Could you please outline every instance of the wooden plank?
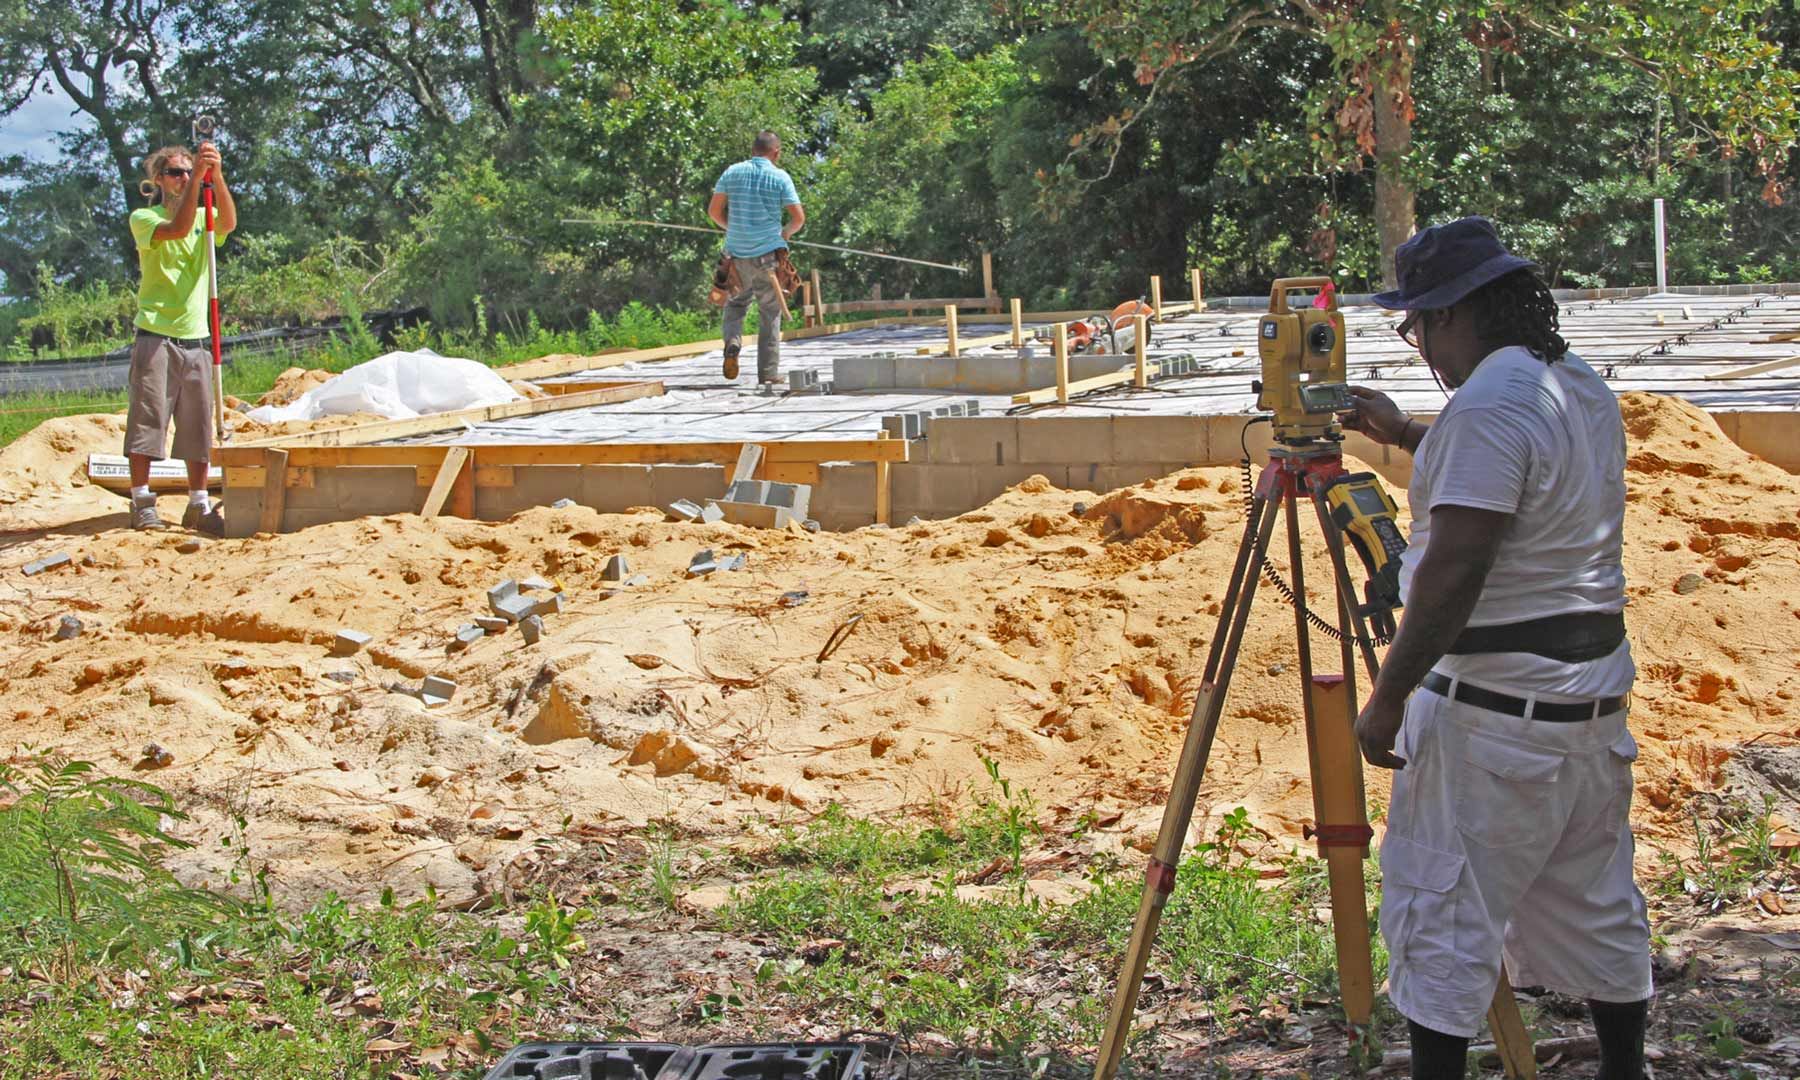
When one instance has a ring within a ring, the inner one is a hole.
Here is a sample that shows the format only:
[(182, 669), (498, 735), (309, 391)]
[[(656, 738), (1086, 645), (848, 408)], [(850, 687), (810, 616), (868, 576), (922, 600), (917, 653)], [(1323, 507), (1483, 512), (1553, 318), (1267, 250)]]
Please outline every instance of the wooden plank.
[[(226, 470), (225, 486), (236, 488), (261, 488), (266, 481), (266, 470), (261, 466), (243, 466)], [(316, 471), (309, 467), (289, 467), (286, 472), (285, 486), (290, 489), (299, 488), (312, 489), (315, 485)]]
[(548, 394), (559, 396), (626, 386), (637, 385), (630, 381), (576, 380), (556, 382), (545, 382), (537, 384), (538, 388)]
[(981, 253), (981, 266), (983, 282), (983, 294), (988, 300), (988, 310), (993, 311), (998, 311), (998, 297), (994, 287), (992, 253), (984, 249)]
[(260, 450), (259, 455), (265, 472), (258, 531), (268, 533), (281, 533), (285, 510), (286, 490), (286, 474), (289, 462), (288, 451), (273, 448)]
[(947, 356), (955, 358), (960, 355), (959, 349), (957, 311), (954, 305), (945, 307), (945, 323), (947, 331)]
[(1069, 399), (1068, 356), (1067, 323), (1057, 322), (1053, 327), (1052, 345), (1056, 379), (1056, 400), (1066, 403)]
[(1534, 1080), (1539, 1075), (1531, 1036), (1524, 1024), (1505, 965), (1502, 963), (1495, 992), (1487, 1017), (1490, 1030), (1501, 1059), (1504, 1073), (1511, 1080)]
[(1011, 332), (1011, 345), (1015, 348), (1020, 348), (1024, 345), (1022, 326), (1022, 300), (1016, 297), (1011, 299), (1010, 304)]
[(954, 305), (960, 308), (987, 309), (990, 301), (985, 297), (944, 297), (877, 299), (841, 302), (823, 306), (826, 313), (859, 313), (889, 311), (911, 311), (941, 308), (948, 305)]
[(242, 447), (350, 446), (460, 428), (465, 425), (615, 403), (665, 394), (661, 381), (648, 380), (581, 392), (524, 400), (405, 419), (380, 421), (318, 432), (238, 444)]
[[(1107, 387), (1132, 383), (1136, 374), (1131, 368), (1077, 381), (1067, 384), (1067, 396), (1072, 396)], [(1042, 404), (1055, 401), (1066, 400), (1060, 387), (1048, 387), (1013, 395), (1010, 401), (1014, 404)], [(1152, 376), (1158, 374), (1157, 366), (1153, 363), (1148, 366), (1147, 375)]]
[[(486, 444), (469, 448), (479, 452), (483, 466), (623, 464), (733, 464), (742, 450), (743, 442), (685, 443), (515, 444)], [(313, 467), (402, 466), (438, 468), (451, 447), (440, 445), (373, 445), (324, 447), (303, 446), (288, 448), (290, 462)], [(876, 461), (901, 462), (908, 461), (908, 440), (803, 440), (763, 442), (765, 468), (772, 464)], [(226, 447), (214, 451), (221, 466), (260, 464), (263, 448)]]
[(449, 499), (456, 480), (466, 471), (465, 467), (471, 457), (467, 446), (454, 446), (449, 448), (430, 488), (420, 511), (421, 518), (430, 519), (436, 517)]
[(459, 468), (447, 459), (444, 471), (453, 473), (455, 478), (451, 485), (449, 500), (445, 509), (450, 515), (470, 520), (474, 519), (474, 482), (479, 460), (477, 451), (470, 447), (466, 463)]
[(1204, 309), (1203, 293), (1202, 289), (1203, 283), (1203, 271), (1198, 268), (1191, 268), (1190, 273), (1190, 281), (1193, 310), (1198, 311)]
[(1707, 380), (1717, 380), (1741, 378), (1766, 373), (1800, 365), (1800, 355), (1763, 362), (1723, 372), (1706, 374), (1702, 377)]
[[(515, 469), (511, 466), (498, 466), (486, 464), (479, 464), (469, 471), (473, 478), (473, 486), (479, 488), (500, 488), (513, 486), (515, 482)], [(415, 468), (416, 482), (420, 487), (431, 488), (435, 483), (441, 471), (438, 467), (428, 466), (420, 466)]]
[[(891, 507), (891, 464), (884, 460), (878, 460), (875, 465), (875, 524), (890, 525)], [(884, 430), (879, 435), (879, 440), (888, 442), (888, 433)]]
[(1148, 386), (1147, 367), (1147, 345), (1149, 326), (1144, 316), (1137, 314), (1134, 318), (1134, 385), (1141, 388)]
[[(959, 352), (966, 352), (995, 345), (1006, 344), (1012, 340), (1011, 332), (973, 338), (959, 338), (958, 345)], [(941, 342), (918, 347), (916, 355), (932, 355), (943, 354), (947, 355), (948, 342)]]
[(1160, 275), (1151, 275), (1149, 279), (1150, 298), (1149, 303), (1152, 310), (1153, 318), (1160, 321), (1163, 315), (1162, 290), (1162, 284)]
[(820, 273), (815, 267), (811, 272), (811, 301), (813, 305), (813, 321), (815, 325), (823, 324), (824, 319), (822, 285)]
[(768, 465), (763, 466), (761, 479), (782, 483), (805, 484), (820, 484), (821, 466), (816, 463), (793, 462)]

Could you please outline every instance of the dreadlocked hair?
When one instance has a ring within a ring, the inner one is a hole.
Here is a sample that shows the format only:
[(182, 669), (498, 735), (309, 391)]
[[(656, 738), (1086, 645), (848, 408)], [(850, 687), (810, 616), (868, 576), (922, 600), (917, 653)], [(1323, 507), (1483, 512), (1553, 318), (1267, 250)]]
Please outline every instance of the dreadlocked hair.
[(1559, 334), (1559, 308), (1547, 285), (1533, 268), (1524, 267), (1503, 275), (1473, 293), (1466, 301), (1471, 307), (1476, 335), (1484, 344), (1496, 347), (1521, 346), (1546, 363), (1557, 363), (1567, 353), (1569, 346)]

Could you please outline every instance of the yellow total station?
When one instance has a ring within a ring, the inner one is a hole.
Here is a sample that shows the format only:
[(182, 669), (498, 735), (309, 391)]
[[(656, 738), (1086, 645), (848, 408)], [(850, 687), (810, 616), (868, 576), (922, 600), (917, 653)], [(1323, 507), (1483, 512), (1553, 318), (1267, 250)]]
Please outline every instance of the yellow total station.
[[(1271, 287), (1269, 311), (1260, 318), (1258, 329), (1261, 379), (1253, 385), (1259, 408), (1273, 414), (1274, 437), (1284, 444), (1299, 445), (1339, 437), (1336, 413), (1351, 407), (1352, 401), (1348, 394), (1344, 319), (1329, 291), (1330, 277), (1278, 278)], [(1289, 293), (1324, 294), (1327, 306), (1291, 308)]]

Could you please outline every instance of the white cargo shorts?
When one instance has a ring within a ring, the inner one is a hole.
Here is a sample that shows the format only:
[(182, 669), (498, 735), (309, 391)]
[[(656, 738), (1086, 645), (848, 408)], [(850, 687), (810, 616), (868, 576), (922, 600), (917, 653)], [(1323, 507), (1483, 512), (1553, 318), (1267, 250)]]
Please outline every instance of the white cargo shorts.
[(1647, 910), (1633, 877), (1633, 839), (1629, 824), (1635, 744), (1626, 726), (1626, 710), (1576, 723), (1533, 721), (1474, 707), (1420, 688), (1410, 699), (1395, 751), (1408, 765), (1395, 774), (1386, 832), (1379, 851), (1383, 877), (1380, 926), (1390, 954), (1388, 995), (1401, 1015), (1432, 1030), (1460, 1037), (1475, 1037), (1494, 995), (1503, 954), (1514, 986), (1541, 986), (1578, 998), (1615, 1002), (1643, 1001), (1652, 995)]

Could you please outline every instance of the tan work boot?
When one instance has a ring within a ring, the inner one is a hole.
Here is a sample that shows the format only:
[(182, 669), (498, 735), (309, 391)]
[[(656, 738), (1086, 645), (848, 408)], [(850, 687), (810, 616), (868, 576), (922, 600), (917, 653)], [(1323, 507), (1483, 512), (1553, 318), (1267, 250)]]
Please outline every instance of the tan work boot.
[(723, 377), (729, 381), (735, 381), (739, 373), (739, 355), (741, 351), (741, 345), (728, 345), (724, 348)]
[(157, 509), (155, 496), (152, 494), (146, 497), (132, 496), (132, 504), (131, 525), (134, 530), (160, 530), (167, 527), (165, 522), (161, 519)]

